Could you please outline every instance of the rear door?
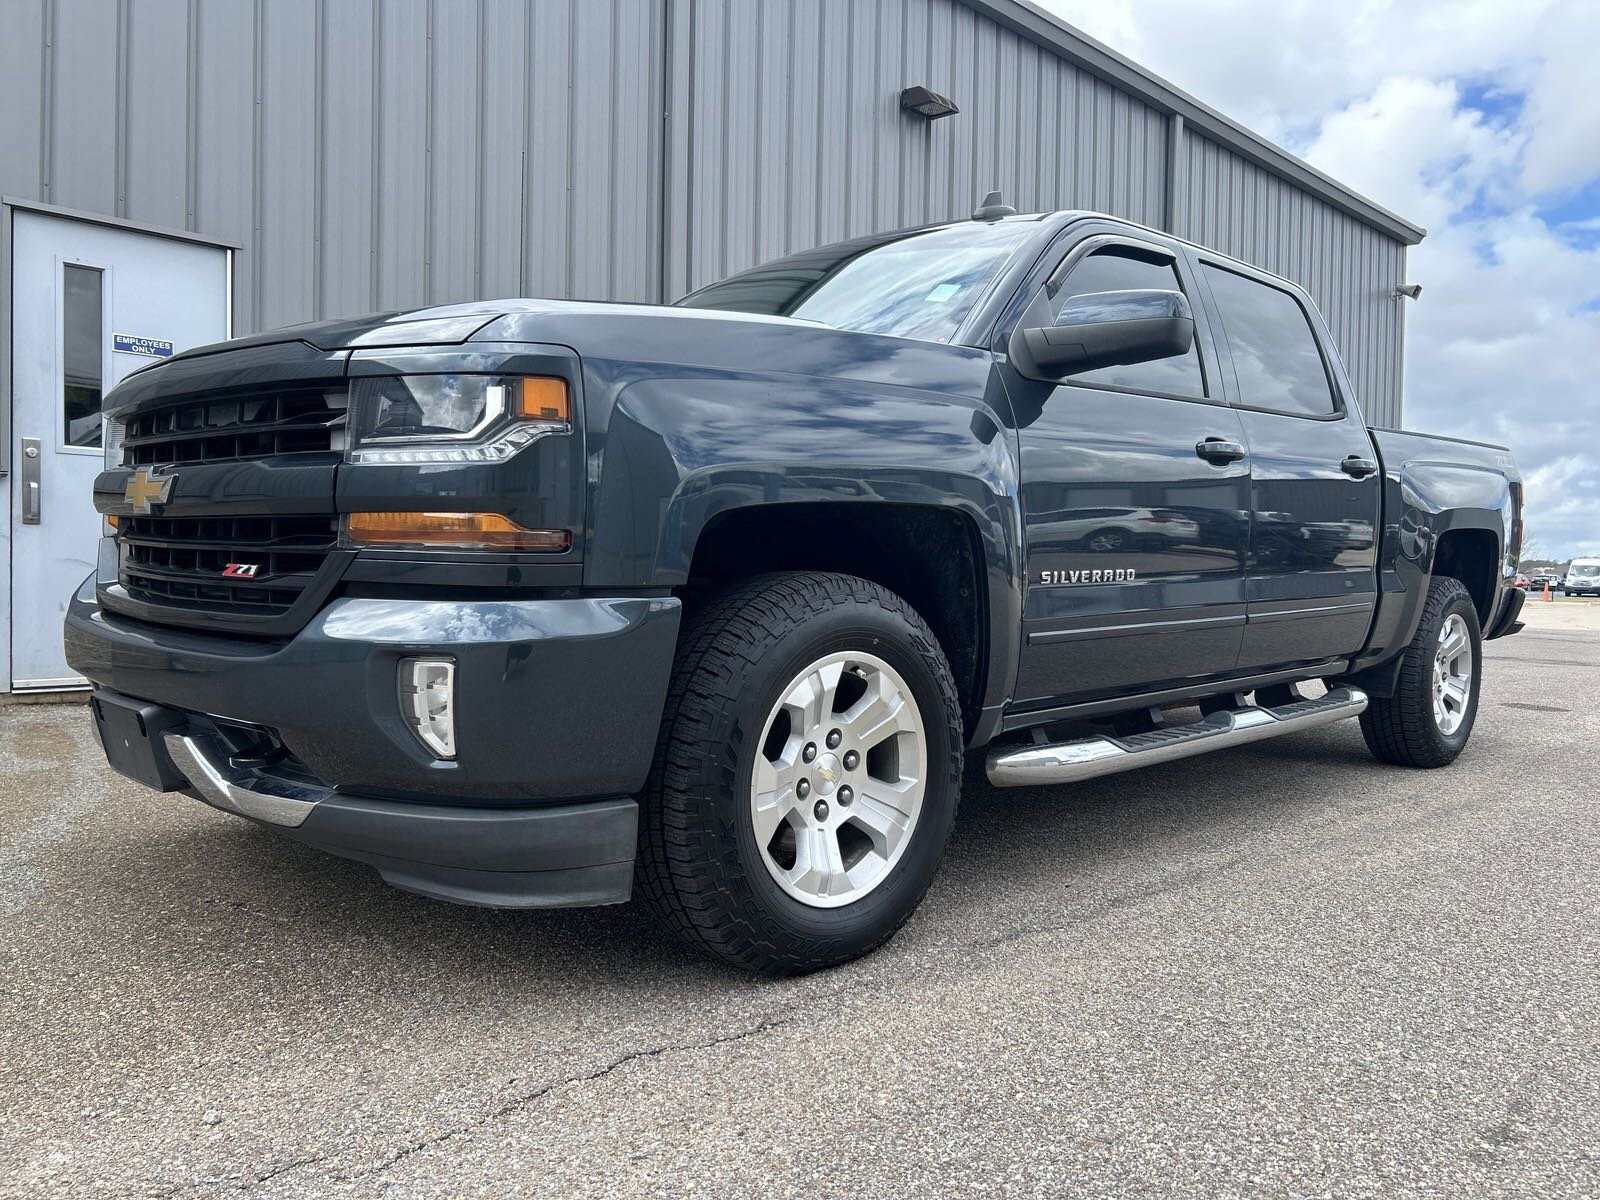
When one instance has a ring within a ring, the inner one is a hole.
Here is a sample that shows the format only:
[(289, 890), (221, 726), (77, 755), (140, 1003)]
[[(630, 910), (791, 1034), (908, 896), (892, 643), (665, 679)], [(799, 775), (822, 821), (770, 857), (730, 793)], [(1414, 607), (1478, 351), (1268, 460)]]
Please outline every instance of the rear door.
[(1366, 640), (1376, 600), (1376, 545), (1381, 499), (1378, 466), (1370, 438), (1320, 319), (1299, 294), (1268, 275), (1201, 253), (1194, 256), (1209, 297), (1219, 349), (1228, 365), (1225, 377), (1249, 448), (1251, 528), (1246, 582), (1247, 618), (1239, 659), (1240, 669), (1292, 667), (1356, 653)]
[(1027, 573), (1024, 603), (1024, 641), (1015, 696), (1019, 705), (1036, 707), (1182, 685), (1233, 671), (1245, 618), (1244, 561), (1247, 546), (1249, 469), (1239, 417), (1226, 402), (1189, 267), (1177, 245), (1155, 235), (1087, 222), (1061, 261), (1067, 274), (1051, 302), (1056, 312), (1073, 295), (1133, 289), (1179, 290), (1189, 294), (1197, 319), (1196, 342), (1187, 356), (1082, 373), (1055, 384), (1025, 378), (1007, 363), (1002, 368), (1018, 425)]

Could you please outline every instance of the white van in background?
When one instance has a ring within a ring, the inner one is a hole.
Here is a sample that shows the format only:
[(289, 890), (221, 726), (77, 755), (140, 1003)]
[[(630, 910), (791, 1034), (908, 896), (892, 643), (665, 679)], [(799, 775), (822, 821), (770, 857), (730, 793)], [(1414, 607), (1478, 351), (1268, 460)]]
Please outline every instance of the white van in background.
[(1593, 595), (1600, 596), (1600, 558), (1578, 558), (1571, 562), (1565, 578), (1563, 590), (1568, 595)]

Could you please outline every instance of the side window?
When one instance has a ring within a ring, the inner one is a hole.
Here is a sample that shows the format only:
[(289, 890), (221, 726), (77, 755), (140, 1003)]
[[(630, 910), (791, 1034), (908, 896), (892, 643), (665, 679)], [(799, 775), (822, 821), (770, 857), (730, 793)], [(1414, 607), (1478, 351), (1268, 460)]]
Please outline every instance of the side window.
[(1298, 301), (1288, 292), (1207, 263), (1203, 268), (1219, 310), (1235, 368), (1243, 405), (1296, 415), (1326, 417), (1338, 411), (1324, 362), (1308, 319)]
[(100, 447), (102, 434), (103, 275), (99, 269), (65, 263), (63, 267), (63, 386), (62, 399), (67, 446)]
[[(1152, 289), (1183, 292), (1173, 263), (1146, 257), (1133, 248), (1113, 247), (1091, 253), (1073, 268), (1055, 299), (1056, 316), (1070, 297), (1101, 292)], [(1139, 391), (1203, 398), (1207, 395), (1196, 344), (1185, 355), (1137, 364), (1106, 367), (1073, 375), (1066, 383), (1113, 386)]]

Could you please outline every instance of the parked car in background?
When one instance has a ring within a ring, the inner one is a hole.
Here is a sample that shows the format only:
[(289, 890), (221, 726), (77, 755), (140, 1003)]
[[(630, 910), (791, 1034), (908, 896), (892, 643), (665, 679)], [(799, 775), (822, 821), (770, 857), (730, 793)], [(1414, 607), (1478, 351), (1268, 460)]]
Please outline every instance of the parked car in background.
[(1562, 578), (1559, 574), (1546, 572), (1533, 575), (1530, 581), (1531, 590), (1541, 591), (1547, 586), (1553, 591), (1558, 590), (1562, 583)]
[(1565, 593), (1569, 595), (1593, 595), (1600, 596), (1600, 558), (1582, 558), (1573, 560), (1568, 569), (1563, 585)]
[(1513, 586), (1517, 588), (1525, 591), (1529, 589), (1531, 585), (1531, 579), (1523, 574), (1519, 574), (1514, 577)]

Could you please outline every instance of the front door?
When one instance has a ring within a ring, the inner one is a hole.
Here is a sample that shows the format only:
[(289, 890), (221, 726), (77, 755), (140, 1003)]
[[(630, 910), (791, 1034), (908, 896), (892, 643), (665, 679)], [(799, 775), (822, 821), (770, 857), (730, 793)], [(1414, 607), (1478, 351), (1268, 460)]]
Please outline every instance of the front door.
[[(1244, 560), (1249, 538), (1249, 467), (1239, 415), (1227, 404), (1205, 327), (1197, 322), (1195, 344), (1185, 356), (1082, 373), (1053, 384), (1028, 379), (1009, 368), (1005, 379), (1018, 423), (1027, 562), (1024, 635), (1016, 694), (1019, 706), (1040, 708), (1121, 694), (1181, 687), (1234, 671), (1245, 621)], [(1195, 291), (1186, 261), (1174, 244), (1098, 235), (1069, 250), (1064, 283), (1048, 302), (1056, 312), (1074, 295), (1140, 289)]]
[(165, 355), (228, 337), (228, 251), (221, 248), (19, 209), (12, 212), (12, 289), (13, 405), (9, 462), (11, 537), (9, 633), (13, 690), (71, 687), (81, 683), (64, 662), (61, 628), (68, 597), (95, 565), (101, 522), (91, 502), (92, 484), (103, 463), (102, 396), (128, 373)]

